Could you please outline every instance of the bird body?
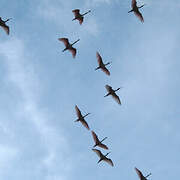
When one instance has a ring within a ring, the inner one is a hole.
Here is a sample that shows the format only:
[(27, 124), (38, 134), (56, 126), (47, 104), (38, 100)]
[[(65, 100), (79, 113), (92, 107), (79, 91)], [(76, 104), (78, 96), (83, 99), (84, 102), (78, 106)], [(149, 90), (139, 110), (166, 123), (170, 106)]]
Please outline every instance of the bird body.
[(0, 18), (0, 25), (4, 30), (7, 34), (8, 36), (9, 34), (9, 26), (6, 25), (6, 22), (10, 20), (11, 18), (8, 19), (4, 21), (5, 20), (2, 20), (1, 16)]
[(127, 13), (134, 12), (135, 15), (139, 18), (141, 22), (144, 22), (144, 19), (142, 15), (139, 10), (141, 8), (145, 5), (145, 4), (139, 7), (138, 8), (136, 0), (132, 0), (131, 6), (132, 8), (132, 10), (131, 10)]
[(109, 62), (105, 64), (103, 63), (102, 58), (98, 52), (96, 52), (97, 62), (98, 60), (98, 65), (99, 65), (95, 70), (101, 69), (102, 71), (108, 75), (110, 75), (110, 73), (108, 69), (107, 70), (106, 66), (111, 63)]
[(73, 48), (73, 45), (79, 41), (81, 39), (79, 39), (73, 43), (71, 45), (69, 42), (68, 38), (59, 38), (58, 40), (63, 42), (65, 46), (65, 49), (61, 51), (63, 52), (67, 50), (69, 50), (72, 54), (73, 58), (75, 58), (76, 54), (76, 50), (77, 49)]
[(77, 20), (78, 20), (80, 25), (82, 24), (84, 19), (84, 15), (89, 14), (87, 13), (92, 12), (90, 10), (83, 14), (80, 14), (80, 10), (79, 9), (75, 9), (71, 11), (73, 12), (75, 17), (72, 21)]
[(99, 157), (100, 158), (98, 162), (99, 164), (101, 161), (105, 161), (106, 162), (112, 166), (114, 166), (114, 165), (111, 159), (110, 159), (106, 157), (110, 152), (105, 155), (102, 154), (101, 151), (96, 149), (92, 149)]
[(117, 103), (121, 105), (121, 102), (119, 96), (117, 96), (115, 92), (121, 89), (119, 88), (118, 88), (115, 90), (113, 90), (111, 86), (107, 85), (105, 87), (108, 92), (109, 93), (104, 96), (105, 97), (106, 97), (110, 95), (117, 101)]
[(140, 170), (135, 167), (135, 170), (138, 175), (140, 179), (141, 180), (147, 180), (147, 177), (151, 175), (151, 173), (146, 176), (144, 176)]
[(93, 147), (99, 146), (100, 147), (104, 149), (108, 149), (108, 148), (105, 144), (101, 143), (106, 139), (108, 138), (106, 137), (102, 140), (100, 141), (98, 137), (95, 133), (94, 131), (91, 131), (95, 144)]
[(83, 116), (81, 113), (81, 112), (76, 104), (75, 108), (78, 119), (74, 121), (76, 122), (80, 121), (84, 127), (85, 127), (89, 130), (90, 129), (88, 124), (85, 120), (84, 118), (91, 113), (87, 113), (87, 114)]

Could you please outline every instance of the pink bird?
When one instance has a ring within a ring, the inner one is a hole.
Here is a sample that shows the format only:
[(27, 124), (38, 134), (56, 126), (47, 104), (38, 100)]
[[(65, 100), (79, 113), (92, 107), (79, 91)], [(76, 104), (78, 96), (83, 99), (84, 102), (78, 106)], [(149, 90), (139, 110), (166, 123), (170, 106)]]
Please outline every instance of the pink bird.
[(89, 14), (87, 13), (92, 12), (90, 10), (87, 12), (83, 14), (80, 14), (80, 10), (78, 9), (74, 9), (76, 10), (72, 10), (72, 13), (73, 11), (75, 18), (71, 21), (78, 20), (80, 25), (83, 23), (84, 15)]
[(4, 21), (5, 20), (2, 20), (1, 16), (0, 18), (0, 26), (4, 29), (8, 36), (9, 34), (9, 26), (6, 25), (6, 22), (10, 20), (11, 18), (8, 19)]
[(138, 175), (140, 179), (141, 180), (147, 180), (147, 177), (151, 175), (151, 173), (146, 176), (143, 176), (142, 172), (138, 169), (135, 167), (135, 170)]
[(76, 49), (72, 47), (75, 43), (76, 43), (81, 39), (79, 39), (73, 43), (71, 44), (70, 44), (68, 39), (66, 38), (59, 38), (58, 40), (63, 42), (65, 46), (65, 49), (61, 52), (67, 51), (65, 50), (69, 50), (72, 54), (73, 58), (75, 58), (76, 54)]
[(142, 15), (139, 10), (141, 8), (145, 5), (145, 4), (139, 7), (138, 8), (136, 0), (132, 0), (131, 6), (132, 8), (132, 10), (131, 10), (127, 13), (134, 12), (135, 15), (139, 18), (141, 22), (144, 22), (144, 19)]
[(98, 60), (98, 65), (99, 65), (95, 70), (101, 69), (102, 71), (108, 75), (110, 75), (110, 74), (109, 70), (104, 66), (106, 66), (111, 63), (109, 62), (105, 64), (103, 63), (102, 58), (98, 52), (96, 52), (97, 62)]
[(74, 122), (76, 122), (80, 121), (84, 127), (85, 127), (89, 130), (90, 129), (87, 122), (86, 122), (84, 118), (91, 113), (87, 113), (87, 114), (83, 116), (81, 113), (81, 112), (76, 104), (75, 108), (78, 119)]
[(95, 144), (93, 147), (94, 147), (98, 146), (107, 150), (108, 148), (105, 144), (101, 143), (106, 139), (108, 138), (106, 137), (102, 140), (100, 141), (98, 137), (95, 133), (94, 131), (91, 131)]

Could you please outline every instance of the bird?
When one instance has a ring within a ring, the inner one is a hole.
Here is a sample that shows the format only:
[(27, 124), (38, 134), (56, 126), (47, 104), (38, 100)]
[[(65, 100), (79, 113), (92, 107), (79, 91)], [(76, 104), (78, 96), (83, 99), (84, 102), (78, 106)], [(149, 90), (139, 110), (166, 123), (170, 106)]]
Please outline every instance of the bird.
[(102, 140), (101, 141), (99, 140), (97, 135), (96, 135), (94, 131), (91, 131), (95, 144), (93, 147), (99, 146), (100, 147), (105, 149), (109, 149), (108, 148), (105, 144), (101, 143), (106, 139), (108, 138), (106, 137)]
[(76, 122), (80, 121), (84, 127), (85, 127), (89, 130), (90, 129), (88, 124), (85, 120), (84, 118), (91, 113), (88, 113), (85, 115), (84, 116), (82, 115), (80, 110), (79, 109), (77, 105), (75, 105), (75, 108), (78, 119), (74, 121)]
[(75, 9), (71, 11), (73, 12), (75, 17), (72, 21), (77, 20), (78, 20), (80, 25), (83, 23), (84, 15), (88, 14), (88, 13), (92, 11), (90, 10), (83, 14), (80, 14), (80, 10), (79, 9)]
[(148, 179), (146, 178), (152, 174), (150, 172), (147, 176), (143, 176), (142, 172), (138, 169), (135, 167), (135, 170), (138, 175), (140, 179), (141, 180), (146, 180)]
[(146, 4), (141, 5), (143, 6), (138, 7), (137, 4), (136, 0), (132, 0), (131, 6), (132, 8), (132, 10), (131, 10), (127, 13), (134, 12), (135, 15), (139, 18), (141, 22), (144, 22), (144, 19), (142, 15), (139, 10), (141, 8)]
[(110, 152), (109, 152), (105, 155), (102, 154), (101, 151), (96, 149), (92, 149), (99, 157), (100, 158), (98, 162), (98, 163), (102, 161), (105, 161), (106, 162), (112, 166), (114, 166), (114, 165), (111, 159), (110, 159), (106, 157)]
[(98, 52), (96, 52), (96, 55), (99, 66), (94, 70), (102, 69), (101, 70), (108, 75), (110, 75), (110, 72), (109, 71), (105, 66), (111, 63), (112, 62), (109, 62), (105, 64), (103, 63), (102, 58)]
[(8, 19), (4, 21), (5, 20), (2, 20), (1, 16), (0, 18), (0, 26), (4, 29), (8, 36), (9, 34), (9, 26), (6, 25), (6, 21), (7, 23), (11, 18)]
[(72, 47), (75, 43), (77, 43), (80, 39), (77, 40), (71, 44), (69, 42), (68, 38), (59, 38), (58, 40), (63, 42), (65, 46), (65, 49), (61, 51), (63, 52), (67, 50), (69, 50), (72, 54), (73, 58), (75, 58), (76, 54), (76, 49)]
[(105, 87), (108, 92), (109, 93), (104, 96), (105, 97), (106, 97), (110, 95), (117, 101), (117, 103), (121, 105), (121, 102), (119, 96), (117, 96), (115, 92), (121, 89), (119, 88), (115, 90), (113, 90), (111, 86), (107, 85)]

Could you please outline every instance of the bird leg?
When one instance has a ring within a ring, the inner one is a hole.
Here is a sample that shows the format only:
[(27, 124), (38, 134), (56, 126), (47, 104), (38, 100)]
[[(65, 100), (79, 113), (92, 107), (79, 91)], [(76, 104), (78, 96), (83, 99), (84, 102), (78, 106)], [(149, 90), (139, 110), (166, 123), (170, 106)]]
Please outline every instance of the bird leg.
[(71, 44), (71, 46), (78, 42), (80, 39), (78, 39), (78, 40)]
[(108, 138), (106, 136), (104, 139), (100, 141), (101, 143), (106, 139)]
[(153, 175), (151, 173), (146, 176), (144, 177), (146, 178), (150, 176), (151, 175)]
[(81, 15), (83, 16), (89, 13), (90, 12), (92, 11), (90, 9), (89, 11)]

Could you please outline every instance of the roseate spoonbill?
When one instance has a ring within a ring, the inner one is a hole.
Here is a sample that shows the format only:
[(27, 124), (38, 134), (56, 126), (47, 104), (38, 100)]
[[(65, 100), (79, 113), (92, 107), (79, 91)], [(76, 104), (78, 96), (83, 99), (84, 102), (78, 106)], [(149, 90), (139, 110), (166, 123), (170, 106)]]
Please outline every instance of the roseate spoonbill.
[(141, 180), (147, 180), (147, 177), (151, 175), (151, 173), (146, 176), (143, 176), (142, 172), (138, 169), (135, 167), (135, 170), (138, 175), (140, 179)]
[(81, 25), (83, 23), (84, 15), (89, 14), (87, 13), (92, 12), (90, 10), (83, 14), (80, 14), (80, 10), (78, 9), (73, 10), (71, 11), (73, 12), (75, 17), (72, 21), (77, 20), (79, 20), (79, 24)]
[(96, 70), (100, 69), (108, 75), (110, 75), (110, 72), (109, 71), (105, 66), (111, 63), (112, 62), (109, 62), (105, 64), (103, 63), (102, 58), (98, 52), (96, 52), (96, 55), (99, 66), (94, 70)]
[(96, 149), (92, 149), (99, 157), (100, 158), (98, 162), (98, 163), (102, 161), (105, 161), (106, 162), (112, 166), (114, 166), (114, 165), (111, 159), (110, 159), (106, 157), (110, 152), (109, 152), (105, 155), (102, 154), (101, 151)]
[(117, 101), (117, 103), (121, 105), (121, 103), (120, 99), (116, 94), (115, 92), (121, 89), (119, 88), (115, 90), (113, 90), (111, 86), (107, 85), (105, 87), (108, 92), (109, 93), (104, 96), (105, 97), (106, 97), (110, 95)]
[(99, 140), (97, 135), (96, 135), (94, 131), (91, 131), (95, 144), (93, 147), (99, 146), (100, 147), (105, 149), (109, 149), (108, 148), (105, 144), (101, 143), (106, 139), (108, 138), (106, 137), (102, 140), (101, 141)]
[(90, 129), (87, 122), (86, 122), (84, 118), (91, 113), (87, 113), (86, 115), (82, 116), (81, 112), (76, 104), (75, 108), (78, 119), (74, 121), (76, 122), (80, 121), (84, 127), (85, 127), (89, 130)]
[(145, 22), (144, 21), (143, 17), (139, 10), (141, 8), (146, 4), (141, 5), (143, 6), (138, 7), (137, 4), (136, 0), (132, 0), (131, 6), (132, 8), (132, 10), (131, 10), (127, 13), (134, 12), (135, 15), (139, 18), (141, 22)]
[(6, 25), (6, 22), (10, 20), (11, 18), (8, 19), (4, 21), (5, 20), (2, 20), (1, 16), (0, 19), (0, 25), (6, 32), (8, 36), (9, 34), (9, 26)]
[(65, 46), (65, 49), (61, 52), (67, 51), (65, 50), (69, 50), (72, 54), (72, 55), (74, 59), (76, 55), (76, 49), (72, 47), (75, 43), (76, 43), (81, 39), (79, 39), (71, 44), (70, 44), (68, 39), (66, 38), (59, 38), (58, 40), (63, 42)]

